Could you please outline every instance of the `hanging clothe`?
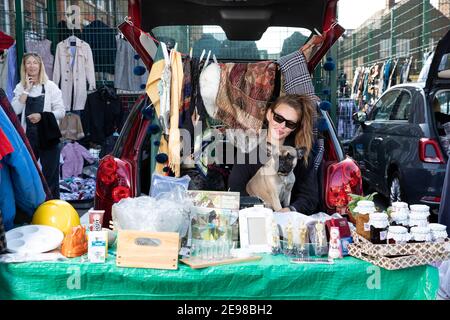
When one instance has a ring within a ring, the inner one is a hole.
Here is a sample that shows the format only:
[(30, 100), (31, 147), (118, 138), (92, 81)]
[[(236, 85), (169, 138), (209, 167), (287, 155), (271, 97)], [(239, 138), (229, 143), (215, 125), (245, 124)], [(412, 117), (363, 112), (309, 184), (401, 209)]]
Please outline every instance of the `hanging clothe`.
[(146, 70), (144, 74), (140, 76), (134, 74), (135, 68), (143, 65), (142, 61), (139, 57), (134, 49), (127, 40), (123, 39), (119, 36), (116, 37), (117, 52), (115, 60), (115, 69), (114, 86), (115, 88), (130, 91), (140, 91), (145, 89), (146, 80), (148, 79), (148, 71)]
[(337, 115), (338, 119), (338, 136), (344, 140), (348, 140), (352, 138), (355, 130), (355, 126), (352, 117), (353, 114), (358, 111), (355, 101), (352, 99), (338, 99), (338, 111)]
[(6, 230), (13, 229), (13, 223), (16, 212), (16, 205), (30, 217), (32, 216), (39, 205), (45, 201), (45, 193), (37, 169), (33, 164), (33, 160), (19, 135), (3, 110), (4, 109), (0, 109), (0, 125), (12, 146), (14, 151), (6, 156), (0, 161), (1, 165), (0, 172), (1, 177), (0, 182), (0, 209), (2, 212)]
[(268, 104), (273, 95), (275, 84), (275, 78), (277, 65), (271, 61), (264, 61), (256, 63), (229, 63), (221, 64), (221, 78), (216, 102), (217, 108), (216, 118), (229, 127), (235, 129), (252, 129), (258, 132), (262, 127)]
[(64, 179), (72, 177), (78, 177), (82, 173), (84, 161), (85, 160), (90, 163), (94, 163), (95, 159), (89, 152), (88, 150), (76, 142), (71, 143), (67, 143), (62, 149), (61, 153), (64, 163), (62, 166), (62, 178)]
[(13, 152), (14, 150), (11, 144), (3, 131), (0, 126), (0, 160), (7, 155)]
[(83, 129), (81, 119), (79, 115), (72, 113), (68, 113), (61, 121), (59, 126), (63, 140), (78, 140), (83, 139), (85, 135)]
[(116, 56), (116, 38), (115, 40), (116, 30), (105, 24), (105, 23), (99, 20), (92, 21), (88, 26), (83, 28), (81, 39), (88, 43), (92, 49), (93, 59), (97, 72), (106, 72), (114, 75), (114, 71)]
[(81, 117), (82, 125), (84, 132), (84, 134), (88, 141), (91, 142), (102, 145), (107, 137), (113, 134), (118, 129), (120, 122), (122, 110), (119, 98), (112, 87), (104, 86), (96, 91), (88, 95), (85, 110)]
[(26, 40), (25, 43), (26, 52), (33, 53), (37, 53), (41, 57), (44, 64), (46, 73), (49, 79), (52, 80), (53, 76), (53, 71), (54, 57), (51, 52), (51, 47), (52, 41), (45, 39), (40, 41), (34, 40)]
[(24, 130), (14, 110), (5, 94), (4, 90), (0, 89), (0, 106), (3, 110), (13, 125), (16, 131), (20, 136), (34, 163), (35, 167), (38, 172), (41, 179), (41, 182), (44, 188), (46, 196), (46, 200), (50, 200), (52, 198), (52, 194), (40, 168), (35, 157), (31, 146)]
[(3, 49), (3, 52), (0, 52), (0, 88), (4, 89), (10, 102), (13, 99), (14, 95), (13, 91), (15, 87), (18, 82), (17, 61), (16, 52), (16, 46), (15, 41), (12, 46), (6, 49)]
[[(54, 82), (61, 88), (65, 107), (67, 111), (77, 110), (84, 110), (86, 102), (88, 89), (93, 91), (96, 88), (95, 71), (92, 51), (88, 43), (75, 37), (75, 52), (71, 51), (71, 42), (70, 37), (58, 44), (56, 50), (53, 77)], [(73, 54), (73, 67), (70, 63), (70, 59)], [(86, 82), (90, 85), (87, 88)]]

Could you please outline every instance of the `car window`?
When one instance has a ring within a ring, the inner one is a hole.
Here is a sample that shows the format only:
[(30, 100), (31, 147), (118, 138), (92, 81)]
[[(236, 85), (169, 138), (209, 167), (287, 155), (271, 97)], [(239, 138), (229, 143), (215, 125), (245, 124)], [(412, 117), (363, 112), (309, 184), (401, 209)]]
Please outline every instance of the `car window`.
[(400, 94), (395, 101), (394, 106), (391, 113), (390, 120), (408, 120), (412, 103), (412, 97), (410, 93), (406, 90), (402, 90)]
[(435, 98), (438, 102), (438, 111), (444, 114), (450, 115), (450, 90), (444, 90), (446, 91), (441, 91), (436, 94)]
[(396, 102), (401, 94), (401, 90), (391, 90), (391, 91), (384, 94), (378, 101), (375, 106), (375, 108), (373, 112), (373, 120), (378, 121), (389, 120), (392, 112), (396, 103)]
[(166, 42), (170, 48), (176, 43), (178, 44), (178, 50), (187, 54), (192, 50), (193, 57), (199, 58), (205, 50), (204, 59), (211, 50), (211, 59), (214, 54), (217, 59), (226, 60), (244, 59), (249, 60), (275, 60), (300, 48), (306, 41), (311, 34), (310, 30), (303, 28), (281, 27), (269, 27), (259, 41), (232, 41), (228, 40), (224, 31), (220, 26), (184, 26), (162, 26), (151, 29), (158, 40)]

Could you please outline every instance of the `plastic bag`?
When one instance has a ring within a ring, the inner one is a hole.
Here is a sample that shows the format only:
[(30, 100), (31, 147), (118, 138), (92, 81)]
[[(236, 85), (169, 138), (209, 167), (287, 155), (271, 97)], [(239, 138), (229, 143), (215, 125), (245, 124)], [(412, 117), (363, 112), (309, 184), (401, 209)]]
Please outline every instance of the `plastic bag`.
[(61, 250), (61, 254), (68, 258), (72, 258), (84, 255), (88, 250), (88, 243), (86, 234), (86, 230), (83, 226), (72, 227), (72, 232), (67, 234), (64, 239), (62, 243)]
[(151, 197), (156, 198), (163, 193), (171, 193), (176, 186), (181, 186), (186, 192), (188, 189), (189, 183), (191, 179), (190, 177), (186, 175), (180, 178), (165, 176), (160, 175), (156, 174), (153, 174), (151, 184)]
[(181, 238), (186, 234), (190, 224), (189, 215), (192, 203), (187, 196), (183, 186), (175, 185), (170, 192), (160, 193), (156, 198), (147, 196), (143, 196), (135, 198), (126, 198), (113, 205), (112, 210), (112, 217), (115, 228), (125, 230), (131, 230), (155, 232), (178, 232)]

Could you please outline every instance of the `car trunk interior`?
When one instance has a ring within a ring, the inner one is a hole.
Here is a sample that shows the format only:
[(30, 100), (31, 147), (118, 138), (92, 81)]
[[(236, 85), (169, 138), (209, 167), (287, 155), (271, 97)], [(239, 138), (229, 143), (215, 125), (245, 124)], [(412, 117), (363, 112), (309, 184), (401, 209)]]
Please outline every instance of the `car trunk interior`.
[[(201, 0), (167, 0), (163, 2), (142, 1), (141, 8), (142, 15), (135, 25), (126, 22), (118, 27), (142, 58), (145, 65), (150, 69), (153, 62), (148, 51), (138, 39), (146, 30), (150, 36), (165, 42), (170, 46), (179, 39), (170, 38), (176, 33), (165, 33), (163, 26), (176, 28), (185, 25), (194, 26), (188, 30), (198, 30), (203, 27), (214, 26), (221, 29), (219, 36), (233, 43), (247, 43), (259, 40), (268, 27), (301, 27), (310, 32), (303, 35), (286, 54), (299, 49), (305, 42), (311, 34), (311, 30), (315, 29), (328, 31), (335, 21), (337, 0), (317, 0), (312, 2), (305, 0), (284, 0), (240, 1), (218, 0), (207, 1)], [(148, 123), (141, 121), (140, 131), (146, 130), (146, 136), (143, 140), (142, 145), (138, 146), (137, 191), (136, 195), (148, 194), (151, 182), (150, 156), (153, 146), (150, 140), (148, 131)], [(329, 165), (344, 159), (336, 153), (330, 133), (325, 130), (320, 135), (324, 140), (325, 151), (318, 172), (319, 187), (322, 191), (321, 198), (324, 198), (325, 188), (326, 170)], [(219, 165), (207, 171), (213, 174), (208, 189), (215, 190), (227, 190), (226, 176), (231, 169), (232, 165)], [(248, 56), (248, 50), (241, 48), (240, 52), (244, 57), (217, 55), (218, 62), (255, 62), (255, 60), (277, 60), (279, 56), (261, 55), (256, 58)], [(320, 61), (334, 42), (342, 33), (344, 29), (339, 29), (327, 44), (323, 46), (324, 50), (316, 54), (313, 67), (308, 66), (311, 71)], [(186, 45), (181, 44), (177, 49), (187, 55), (189, 51), (190, 44)], [(192, 174), (192, 170), (184, 170), (182, 174)], [(196, 36), (192, 33), (189, 33), (191, 38)], [(143, 118), (141, 112), (136, 116)], [(195, 12), (195, 14), (185, 14), (188, 12)], [(136, 25), (144, 31), (139, 30)]]

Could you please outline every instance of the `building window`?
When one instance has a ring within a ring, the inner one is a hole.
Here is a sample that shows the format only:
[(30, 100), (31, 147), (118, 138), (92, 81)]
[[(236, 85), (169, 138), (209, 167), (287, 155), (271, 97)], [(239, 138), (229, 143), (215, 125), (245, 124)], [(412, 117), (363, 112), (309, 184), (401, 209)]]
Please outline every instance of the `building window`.
[(385, 59), (391, 56), (392, 52), (391, 39), (384, 39), (380, 41), (380, 57), (381, 59)]
[(396, 42), (396, 52), (397, 56), (402, 57), (404, 57), (409, 56), (410, 52), (410, 39), (397, 39)]

